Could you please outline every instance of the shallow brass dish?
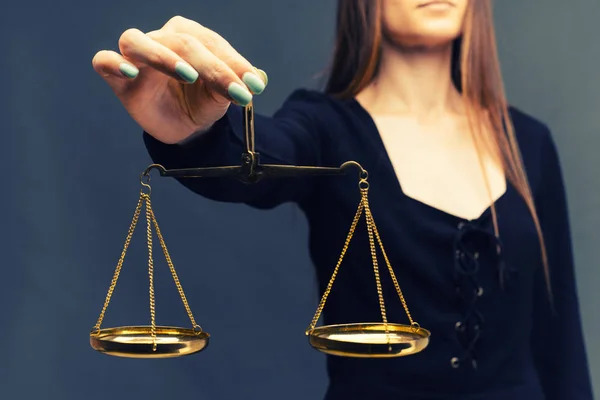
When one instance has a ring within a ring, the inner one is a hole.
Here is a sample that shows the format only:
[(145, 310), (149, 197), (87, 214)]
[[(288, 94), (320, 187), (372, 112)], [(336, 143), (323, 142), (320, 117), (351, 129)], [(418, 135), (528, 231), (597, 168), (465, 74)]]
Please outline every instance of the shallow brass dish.
[(114, 356), (133, 358), (164, 358), (177, 357), (197, 353), (208, 347), (210, 335), (205, 332), (175, 327), (156, 326), (156, 339), (152, 337), (150, 326), (128, 326), (124, 327), (106, 328), (90, 333), (90, 346), (100, 352)]
[(430, 333), (427, 329), (407, 325), (375, 323), (355, 323), (347, 324), (321, 326), (307, 332), (310, 345), (321, 352), (333, 355), (340, 356), (366, 358), (390, 358), (410, 355), (420, 352), (428, 346)]

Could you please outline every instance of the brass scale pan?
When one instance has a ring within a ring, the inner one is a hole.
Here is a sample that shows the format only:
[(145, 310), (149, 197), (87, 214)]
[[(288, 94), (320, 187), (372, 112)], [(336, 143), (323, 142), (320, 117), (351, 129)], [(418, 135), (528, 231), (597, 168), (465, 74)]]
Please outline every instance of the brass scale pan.
[[(167, 170), (159, 164), (152, 164), (141, 175), (142, 188), (132, 222), (103, 307), (97, 322), (90, 333), (90, 344), (93, 349), (108, 355), (133, 358), (165, 358), (182, 356), (200, 352), (208, 346), (210, 335), (197, 324), (192, 313), (163, 239), (150, 202), (150, 172), (157, 169), (161, 176), (179, 178), (234, 178), (250, 185), (266, 178), (278, 178), (317, 175), (344, 175), (351, 166), (359, 169), (359, 189), (361, 193), (361, 200), (341, 255), (306, 334), (312, 347), (324, 353), (338, 356), (372, 358), (385, 358), (411, 355), (422, 351), (429, 343), (430, 331), (420, 327), (412, 318), (397, 280), (385, 252), (369, 207), (368, 198), (368, 173), (356, 161), (348, 161), (338, 168), (328, 167), (261, 164), (254, 148), (254, 111), (252, 103), (244, 108), (244, 149), (241, 159), (241, 165)], [(361, 214), (365, 214), (371, 248), (378, 244), (398, 294), (409, 320), (408, 325), (388, 323), (381, 288), (377, 257), (373, 252), (373, 264), (383, 322), (371, 322), (316, 326)], [(105, 313), (119, 276), (125, 255), (143, 205), (146, 205), (147, 235), (149, 252), (150, 302), (151, 325), (147, 326), (128, 326), (101, 328)], [(157, 326), (155, 320), (152, 247), (152, 230), (153, 226), (159, 241), (191, 323), (191, 328)]]

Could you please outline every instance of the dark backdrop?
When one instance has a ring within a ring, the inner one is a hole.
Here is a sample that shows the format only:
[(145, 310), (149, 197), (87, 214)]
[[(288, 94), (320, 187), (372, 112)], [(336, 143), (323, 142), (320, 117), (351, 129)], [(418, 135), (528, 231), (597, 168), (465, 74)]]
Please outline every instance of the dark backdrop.
[[(171, 180), (154, 178), (153, 205), (196, 318), (213, 337), (209, 349), (199, 355), (175, 360), (145, 361), (114, 358), (97, 354), (88, 345), (88, 333), (97, 318), (139, 194), (138, 174), (150, 163), (138, 130), (103, 81), (92, 71), (91, 60), (97, 49), (116, 48), (119, 34), (130, 26), (153, 31), (175, 14), (198, 20), (217, 31), (271, 77), (269, 89), (255, 101), (259, 112), (270, 114), (294, 88), (319, 84), (312, 78), (326, 66), (332, 42), (335, 1), (256, 0), (149, 1), (127, 0), (98, 2), (63, 0), (53, 2), (33, 0), (17, 2), (3, 1), (0, 10), (0, 84), (2, 89), (0, 113), (0, 256), (1, 268), (0, 291), (0, 397), (8, 399), (115, 399), (190, 396), (198, 399), (279, 398), (283, 392), (295, 394), (287, 400), (321, 397), (326, 384), (323, 356), (310, 348), (303, 333), (317, 305), (317, 295), (306, 245), (306, 223), (300, 211), (289, 205), (265, 213), (239, 205), (218, 204), (193, 195)], [(549, 123), (559, 144), (568, 184), (585, 329), (596, 388), (600, 383), (600, 317), (592, 309), (599, 299), (598, 234), (600, 189), (596, 148), (600, 145), (600, 82), (597, 78), (600, 50), (595, 40), (600, 4), (597, 0), (534, 0), (497, 2), (498, 37), (510, 101)], [(146, 258), (142, 219), (103, 326), (148, 323)], [(162, 324), (189, 324), (159, 249), (155, 247), (157, 283), (157, 321)]]

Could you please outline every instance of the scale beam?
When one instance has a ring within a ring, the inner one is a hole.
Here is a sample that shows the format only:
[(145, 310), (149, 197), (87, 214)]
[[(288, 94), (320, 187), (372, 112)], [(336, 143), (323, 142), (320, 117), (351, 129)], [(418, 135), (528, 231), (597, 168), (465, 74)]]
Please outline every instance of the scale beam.
[(346, 174), (348, 167), (358, 167), (361, 179), (366, 178), (366, 172), (357, 162), (351, 161), (345, 163), (338, 167), (302, 166), (270, 164), (260, 164), (260, 154), (255, 151), (254, 117), (253, 104), (251, 103), (244, 108), (244, 129), (243, 144), (244, 150), (241, 155), (241, 165), (196, 168), (174, 169), (167, 169), (159, 164), (151, 164), (142, 175), (148, 178), (150, 172), (154, 169), (158, 170), (159, 174), (164, 177), (171, 177), (179, 179), (196, 178), (232, 178), (248, 184), (255, 183), (268, 178), (282, 178), (312, 176), (326, 176)]
[(244, 164), (236, 166), (226, 166), (201, 168), (167, 169), (159, 164), (153, 164), (148, 167), (142, 175), (148, 176), (152, 170), (157, 170), (162, 177), (171, 177), (179, 179), (204, 178), (229, 178), (236, 179), (245, 183), (256, 183), (264, 179), (273, 178), (283, 178), (309, 176), (327, 176), (344, 175), (350, 167), (357, 167), (361, 176), (367, 172), (362, 169), (358, 163), (352, 162), (347, 162), (338, 167), (326, 167), (304, 166), (265, 164), (255, 163), (249, 160), (248, 164)]

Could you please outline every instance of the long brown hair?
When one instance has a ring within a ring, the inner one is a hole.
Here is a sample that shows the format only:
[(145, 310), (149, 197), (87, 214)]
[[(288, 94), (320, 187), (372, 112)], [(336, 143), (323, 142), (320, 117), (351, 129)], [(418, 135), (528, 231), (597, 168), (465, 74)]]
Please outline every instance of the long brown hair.
[[(524, 200), (531, 214), (537, 230), (548, 291), (551, 296), (550, 276), (545, 244), (533, 197), (524, 167), (509, 112), (499, 64), (490, 0), (470, 0), (462, 35), (454, 41), (450, 71), (454, 84), (461, 93), (465, 102), (471, 132), (481, 160), (481, 152), (483, 145), (500, 162), (507, 177)], [(332, 63), (325, 89), (326, 93), (341, 98), (352, 98), (369, 84), (377, 74), (383, 37), (382, 26), (382, 6), (380, 0), (338, 0), (336, 40)], [(499, 235), (495, 205), (491, 204), (495, 233)], [(491, 129), (482, 130), (481, 126), (490, 126)]]

